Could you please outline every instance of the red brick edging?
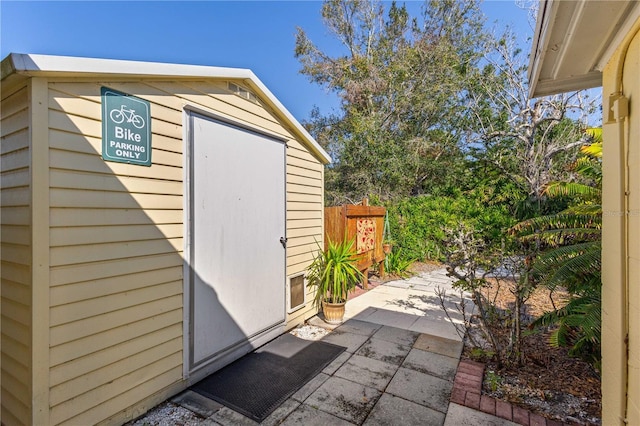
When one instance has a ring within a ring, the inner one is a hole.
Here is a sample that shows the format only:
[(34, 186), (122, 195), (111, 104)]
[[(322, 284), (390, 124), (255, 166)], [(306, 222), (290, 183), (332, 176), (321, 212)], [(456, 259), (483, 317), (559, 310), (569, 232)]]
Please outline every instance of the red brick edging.
[(525, 409), (507, 402), (496, 399), (486, 395), (482, 395), (482, 382), (484, 374), (485, 365), (471, 360), (462, 360), (459, 364), (456, 374), (450, 400), (451, 402), (481, 411), (526, 426), (563, 426), (563, 423), (556, 420), (548, 419)]

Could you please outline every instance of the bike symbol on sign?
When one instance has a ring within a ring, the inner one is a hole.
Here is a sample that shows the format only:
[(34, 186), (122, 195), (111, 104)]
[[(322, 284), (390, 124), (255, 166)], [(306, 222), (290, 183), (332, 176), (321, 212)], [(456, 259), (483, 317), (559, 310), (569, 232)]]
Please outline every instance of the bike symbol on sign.
[(110, 113), (110, 117), (113, 122), (117, 124), (122, 123), (126, 119), (126, 123), (132, 123), (134, 127), (140, 129), (144, 127), (145, 123), (143, 118), (139, 115), (135, 114), (135, 110), (129, 109), (124, 105), (121, 105), (120, 109), (113, 109)]

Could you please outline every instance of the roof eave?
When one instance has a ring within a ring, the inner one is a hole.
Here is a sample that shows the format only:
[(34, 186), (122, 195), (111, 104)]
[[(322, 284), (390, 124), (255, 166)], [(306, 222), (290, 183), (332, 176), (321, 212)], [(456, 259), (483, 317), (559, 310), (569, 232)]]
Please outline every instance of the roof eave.
[(602, 86), (602, 70), (613, 54), (615, 50), (630, 29), (640, 17), (640, 1), (585, 1), (541, 0), (528, 70), (529, 88), (529, 96), (533, 98), (558, 93)]

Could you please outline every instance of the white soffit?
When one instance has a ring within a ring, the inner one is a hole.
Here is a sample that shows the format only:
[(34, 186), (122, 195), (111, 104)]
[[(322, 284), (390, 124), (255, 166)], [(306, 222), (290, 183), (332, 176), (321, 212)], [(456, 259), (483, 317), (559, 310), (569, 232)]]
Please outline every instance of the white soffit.
[(540, 4), (528, 73), (529, 73), (530, 97), (534, 98), (552, 94), (601, 86), (602, 82), (601, 71), (617, 46), (633, 24), (640, 16), (640, 2), (634, 1), (600, 0), (543, 0)]
[(241, 80), (251, 88), (261, 100), (267, 104), (275, 113), (297, 133), (324, 164), (330, 163), (331, 159), (329, 155), (257, 77), (251, 70), (244, 69), (191, 65), (90, 58), (27, 54), (18, 54), (12, 53), (2, 60), (1, 67), (1, 81), (5, 81), (15, 75), (50, 77), (79, 77), (92, 78), (96, 77), (133, 78), (207, 79), (222, 79)]

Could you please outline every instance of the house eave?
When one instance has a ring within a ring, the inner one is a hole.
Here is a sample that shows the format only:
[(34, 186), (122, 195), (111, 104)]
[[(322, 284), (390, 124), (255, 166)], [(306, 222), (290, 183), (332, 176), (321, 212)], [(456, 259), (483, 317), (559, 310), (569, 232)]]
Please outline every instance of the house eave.
[(597, 87), (602, 84), (602, 70), (614, 51), (620, 40), (636, 20), (640, 18), (640, 2), (628, 1), (591, 1), (543, 0), (540, 4), (528, 72), (530, 94), (532, 98), (564, 92)]

